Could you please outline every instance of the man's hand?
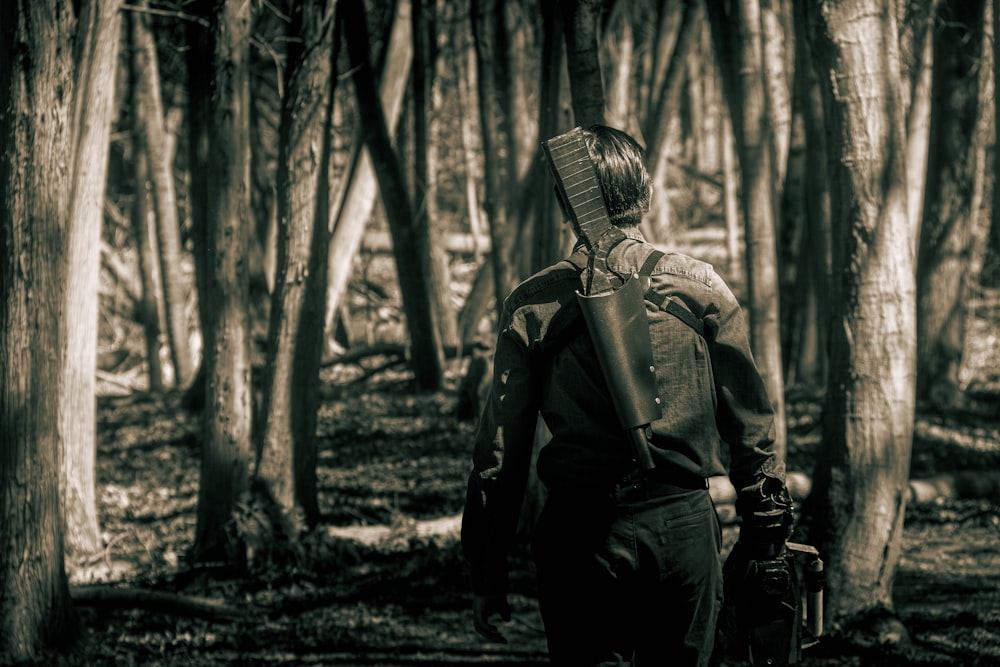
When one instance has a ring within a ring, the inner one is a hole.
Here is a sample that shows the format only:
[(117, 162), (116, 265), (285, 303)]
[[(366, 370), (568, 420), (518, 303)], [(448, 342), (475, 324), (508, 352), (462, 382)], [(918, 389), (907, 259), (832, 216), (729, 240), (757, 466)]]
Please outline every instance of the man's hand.
[(502, 621), (507, 622), (511, 621), (511, 609), (505, 596), (488, 596), (474, 595), (473, 600), (473, 616), (474, 626), (477, 633), (490, 642), (507, 644), (507, 640), (490, 621), (492, 616), (498, 615)]

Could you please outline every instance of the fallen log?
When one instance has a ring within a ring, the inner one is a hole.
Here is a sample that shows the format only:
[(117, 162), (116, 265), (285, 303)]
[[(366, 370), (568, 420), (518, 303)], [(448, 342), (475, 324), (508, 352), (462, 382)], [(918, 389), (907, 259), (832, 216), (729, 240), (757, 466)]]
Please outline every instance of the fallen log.
[(70, 586), (71, 596), (75, 604), (94, 608), (137, 609), (168, 614), (196, 617), (218, 622), (236, 620), (248, 616), (244, 609), (228, 606), (223, 599), (196, 597), (155, 590), (96, 585)]

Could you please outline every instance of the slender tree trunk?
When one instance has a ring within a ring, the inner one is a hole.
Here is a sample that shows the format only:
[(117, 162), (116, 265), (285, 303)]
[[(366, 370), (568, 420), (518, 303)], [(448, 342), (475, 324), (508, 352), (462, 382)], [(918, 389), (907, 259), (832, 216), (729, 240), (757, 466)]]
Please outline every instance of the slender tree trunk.
[[(215, 35), (209, 24), (212, 16), (211, 0), (194, 0), (186, 6), (187, 12), (197, 20), (185, 21), (185, 36), (187, 51), (188, 135), (189, 189), (191, 228), (199, 319), (204, 338), (207, 334), (211, 314), (207, 299), (209, 268), (207, 249), (207, 234), (209, 210), (209, 165), (213, 79), (211, 68), (205, 64), (213, 61)], [(204, 363), (204, 339), (201, 366), (194, 382), (201, 386), (202, 396), (205, 387)], [(200, 388), (192, 386), (192, 391), (197, 392)]]
[(437, 59), (436, 50), (436, 28), (434, 0), (414, 0), (412, 10), (413, 60), (412, 74), (414, 135), (413, 140), (413, 187), (414, 213), (419, 225), (427, 228), (430, 241), (429, 246), (433, 283), (439, 287), (431, 294), (434, 322), (444, 346), (458, 345), (457, 321), (451, 301), (449, 255), (443, 244), (444, 225), (438, 214), (436, 203), (436, 120), (440, 107), (435, 101)]
[(920, 16), (914, 20), (921, 23), (922, 30), (914, 30), (919, 46), (911, 56), (916, 67), (913, 86), (904, 86), (904, 90), (912, 90), (908, 101), (906, 118), (908, 155), (907, 173), (908, 189), (908, 211), (913, 229), (920, 229), (924, 214), (924, 201), (927, 183), (931, 130), (932, 102), (934, 95), (932, 88), (935, 55), (936, 49), (934, 45), (938, 0), (932, 0), (925, 16)]
[(731, 117), (728, 109), (723, 112), (720, 133), (720, 158), (723, 180), (723, 205), (726, 230), (726, 251), (729, 282), (742, 284), (746, 274), (743, 261), (744, 257), (740, 252), (742, 234), (739, 199), (739, 173)]
[[(149, 16), (139, 11), (132, 23), (136, 50), (135, 57), (143, 74), (138, 80), (140, 84), (139, 93), (143, 97), (142, 110), (146, 113), (139, 119), (144, 130), (152, 188), (153, 203), (156, 214), (160, 268), (164, 292), (168, 332), (176, 387), (187, 387), (195, 375), (185, 311), (186, 297), (181, 268), (182, 248), (172, 164), (167, 160), (163, 105), (160, 87), (159, 67), (154, 39), (148, 25)], [(141, 6), (146, 7), (147, 1), (143, 0)]]
[(760, 1), (742, 0), (733, 3), (727, 16), (723, 3), (717, 0), (709, 0), (713, 33), (719, 54), (737, 146), (740, 166), (746, 255), (746, 279), (751, 340), (755, 358), (766, 384), (775, 413), (775, 449), (783, 457), (786, 449), (784, 394), (780, 326), (779, 289), (776, 240), (777, 214), (775, 203), (777, 175), (774, 163), (773, 122), (768, 110), (764, 71)]
[(206, 255), (209, 260), (205, 296), (208, 318), (204, 350), (206, 386), (205, 426), (193, 560), (197, 562), (222, 561), (243, 567), (245, 555), (239, 535), (233, 535), (229, 524), (239, 498), (248, 489), (252, 414), (252, 395), (249, 326), (249, 279), (247, 261), (250, 180), (248, 67), (251, 19), (250, 4), (242, 0), (226, 0), (217, 6), (212, 21), (215, 49), (211, 67), (215, 80), (208, 161)]
[(513, 239), (513, 228), (508, 222), (508, 207), (504, 167), (499, 158), (499, 152), (502, 142), (500, 111), (494, 64), (502, 54), (497, 45), (495, 18), (497, 14), (495, 0), (473, 0), (471, 12), (473, 37), (475, 42), (479, 109), (484, 167), (485, 196), (483, 207), (489, 222), (495, 306), (498, 313), (509, 290), (513, 287), (514, 279), (510, 258), (510, 249)]
[[(566, 73), (562, 18), (557, 3), (543, 2), (543, 37), (539, 87), (540, 100), (538, 125), (540, 138), (546, 139), (557, 135), (569, 125), (564, 115), (562, 103), (565, 99), (563, 92)], [(534, 178), (535, 187), (527, 196), (535, 203), (536, 211), (532, 246), (530, 273), (540, 270), (560, 259), (565, 251), (566, 228), (555, 199), (551, 194), (551, 181), (547, 178)], [(540, 153), (534, 163), (539, 164), (542, 159)]]
[(279, 150), (278, 181), (279, 228), (277, 253), (279, 264), (271, 311), (263, 418), (260, 430), (262, 443), (259, 473), (267, 482), (273, 496), (288, 517), (301, 508), (310, 527), (320, 519), (316, 487), (316, 416), (319, 400), (319, 369), (323, 348), (323, 309), (329, 239), (329, 164), (331, 157), (333, 94), (336, 83), (332, 67), (335, 44), (334, 10), (326, 0), (313, 0), (293, 9), (290, 34), (295, 37), (288, 51), (287, 88), (283, 101)]
[[(791, 72), (789, 68), (794, 60), (794, 54), (790, 62), (789, 54), (794, 52), (794, 44), (790, 48), (787, 42), (794, 36), (785, 34), (784, 7), (789, 0), (759, 0), (762, 54), (762, 66), (765, 87), (766, 105), (773, 145), (774, 201), (780, 202), (787, 170), (787, 164), (791, 143), (792, 106), (791, 97)], [(781, 225), (777, 223), (776, 228), (780, 230)]]
[[(348, 160), (345, 175), (333, 200), (331, 216), (334, 226), (328, 261), (328, 285), (326, 293), (326, 311), (325, 336), (328, 341), (333, 339), (337, 315), (353, 271), (354, 264), (377, 193), (377, 184), (370, 154), (365, 147), (360, 129), (352, 144), (357, 154)], [(412, 62), (411, 21), (410, 17), (411, 7), (409, 0), (400, 0), (396, 7), (396, 13), (384, 59), (385, 63), (379, 85), (379, 97), (391, 138), (399, 118)]]
[(44, 650), (70, 644), (77, 634), (78, 623), (71, 604), (64, 565), (60, 486), (59, 403), (58, 388), (66, 333), (61, 305), (67, 278), (65, 236), (69, 227), (74, 157), (72, 127), (74, 79), (73, 43), (76, 21), (69, 3), (54, 1), (0, 3), (0, 95), (5, 109), (0, 116), (0, 385), (0, 593), (0, 664), (16, 664), (40, 659)]
[(678, 120), (681, 97), (686, 79), (685, 72), (689, 54), (696, 48), (699, 42), (700, 30), (705, 14), (703, 1), (684, 2), (684, 10), (675, 47), (671, 55), (664, 77), (664, 82), (645, 132), (646, 142), (645, 161), (652, 178), (656, 182), (662, 180), (667, 164), (664, 152), (669, 140), (671, 125)]
[(443, 350), (439, 334), (434, 324), (431, 294), (435, 288), (430, 260), (429, 238), (426, 225), (414, 219), (400, 163), (392, 147), (368, 58), (369, 51), (367, 27), (362, 0), (340, 0), (344, 15), (347, 45), (355, 71), (353, 78), (365, 135), (365, 143), (371, 155), (392, 236), (397, 272), (412, 350), (411, 362), (417, 385), (424, 390), (438, 390), (443, 379)]
[(605, 52), (611, 54), (611, 61), (606, 113), (609, 125), (628, 131), (631, 114), (630, 104), (635, 41), (633, 35), (632, 23), (627, 3), (618, 3), (611, 8), (612, 17), (609, 21), (610, 28), (605, 36)]
[(918, 397), (941, 410), (960, 407), (964, 400), (959, 375), (967, 314), (965, 298), (978, 211), (975, 194), (983, 189), (975, 180), (985, 176), (978, 167), (978, 146), (987, 141), (978, 122), (982, 107), (979, 75), (984, 59), (983, 19), (984, 1), (949, 3), (942, 8), (943, 27), (938, 30), (935, 48), (934, 99), (930, 125), (932, 132), (927, 183), (927, 204), (920, 233), (917, 280), (918, 302)]
[(78, 556), (92, 555), (102, 548), (96, 504), (96, 463), (97, 459), (95, 378), (100, 264), (100, 242), (108, 161), (110, 131), (116, 108), (114, 96), (119, 52), (121, 18), (119, 0), (103, 0), (86, 6), (78, 26), (77, 87), (74, 99), (74, 157), (71, 212), (67, 233), (68, 275), (62, 309), (66, 324), (59, 389), (59, 431), (62, 454), (62, 475), (66, 545), (68, 553)]
[(566, 42), (567, 60), (575, 125), (586, 128), (594, 124), (604, 124), (605, 98), (599, 59), (598, 14), (601, 4), (600, 0), (559, 0), (564, 20), (564, 34)]
[(892, 583), (900, 557), (915, 409), (915, 241), (907, 213), (906, 150), (896, 23), (893, 13), (877, 0), (853, 0), (849, 2), (819, 2), (809, 8), (813, 46), (826, 99), (830, 143), (833, 216), (842, 250), (834, 267), (841, 280), (835, 287), (830, 372), (824, 418), (824, 442), (808, 506), (811, 514), (810, 537), (825, 556), (828, 586), (827, 617), (835, 628), (877, 614), (892, 613)]
[(136, 28), (133, 24), (141, 19), (136, 12), (128, 12), (125, 30), (128, 45), (130, 130), (133, 154), (133, 201), (131, 213), (131, 225), (137, 252), (137, 263), (142, 288), (137, 305), (145, 339), (149, 388), (151, 392), (161, 392), (165, 386), (160, 354), (160, 339), (166, 317), (161, 317), (163, 302), (156, 241), (155, 218), (151, 215), (148, 153), (141, 121), (146, 112), (141, 108), (144, 98), (140, 91), (142, 72), (141, 63), (137, 62), (135, 40)]

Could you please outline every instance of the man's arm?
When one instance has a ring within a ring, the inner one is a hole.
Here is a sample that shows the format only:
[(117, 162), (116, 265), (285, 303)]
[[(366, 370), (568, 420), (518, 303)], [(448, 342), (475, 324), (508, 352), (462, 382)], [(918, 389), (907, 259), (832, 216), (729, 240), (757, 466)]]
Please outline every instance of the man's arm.
[(494, 612), (509, 616), (506, 600), (508, 576), (507, 557), (515, 535), (526, 485), (537, 417), (537, 383), (534, 378), (528, 349), (508, 325), (502, 330), (497, 342), (491, 391), (482, 415), (474, 444), (473, 467), (469, 480), (462, 526), (462, 549), (470, 570), (472, 591), (475, 597), (474, 616), (477, 631), (493, 641), (502, 641), (502, 636), (485, 619)]

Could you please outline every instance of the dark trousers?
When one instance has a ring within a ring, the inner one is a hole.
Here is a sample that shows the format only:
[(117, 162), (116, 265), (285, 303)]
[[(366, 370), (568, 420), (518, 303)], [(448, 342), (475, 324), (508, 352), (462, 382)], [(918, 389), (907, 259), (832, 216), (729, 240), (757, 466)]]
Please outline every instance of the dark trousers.
[(633, 665), (637, 667), (707, 665), (711, 655), (722, 594), (720, 523), (708, 490), (697, 489), (654, 498), (624, 501), (551, 492), (536, 526), (533, 554), (537, 569), (539, 600), (552, 664), (579, 667), (587, 665)]

